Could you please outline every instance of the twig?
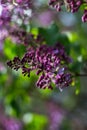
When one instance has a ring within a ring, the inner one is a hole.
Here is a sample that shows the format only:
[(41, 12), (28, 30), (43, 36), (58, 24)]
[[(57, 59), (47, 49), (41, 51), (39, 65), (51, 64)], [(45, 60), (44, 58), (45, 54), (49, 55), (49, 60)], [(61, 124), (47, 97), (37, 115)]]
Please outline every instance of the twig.
[(77, 73), (75, 74), (74, 75), (74, 76), (85, 77), (87, 76), (87, 74), (81, 74)]

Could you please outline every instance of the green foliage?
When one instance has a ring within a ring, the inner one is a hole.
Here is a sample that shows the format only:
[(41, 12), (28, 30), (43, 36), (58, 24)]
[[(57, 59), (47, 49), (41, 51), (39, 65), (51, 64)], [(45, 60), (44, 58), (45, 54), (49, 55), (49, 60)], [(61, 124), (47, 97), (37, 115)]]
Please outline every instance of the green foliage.
[(12, 39), (7, 38), (5, 41), (4, 46), (4, 52), (5, 56), (9, 59), (13, 59), (15, 56), (21, 56), (19, 57), (23, 56), (23, 52), (24, 53), (26, 49), (24, 45), (20, 44), (13, 43), (11, 40)]
[(70, 51), (70, 43), (68, 38), (65, 34), (61, 34), (57, 25), (55, 23), (51, 25), (47, 28), (39, 28), (39, 33), (43, 36), (46, 41), (46, 43), (50, 46), (52, 46), (58, 42), (64, 45), (65, 49), (68, 55)]
[[(23, 116), (25, 117), (24, 120), (26, 124), (27, 124), (25, 128), (27, 130), (31, 130), (29, 129), (34, 130), (32, 129), (39, 130), (43, 130), (47, 128), (45, 127), (47, 123), (47, 118), (46, 117), (41, 115), (35, 114), (29, 113), (31, 114), (27, 114), (26, 118), (25, 115)], [(26, 119), (26, 120), (25, 121), (25, 119)], [(28, 123), (28, 121), (29, 121), (29, 122)]]
[(39, 32), (45, 39), (48, 45), (52, 45), (56, 43), (58, 40), (59, 30), (57, 25), (56, 24), (52, 24), (52, 25), (47, 28), (48, 29), (44, 28), (39, 28)]
[[(4, 46), (3, 53), (1, 57), (0, 58), (0, 63), (4, 63), (3, 64), (2, 70), (0, 70), (0, 103), (4, 105), (5, 113), (10, 116), (15, 117), (23, 121), (24, 125), (24, 130), (48, 130), (49, 121), (49, 117), (47, 114), (49, 110), (49, 106), (46, 106), (46, 102), (49, 101), (56, 102), (59, 106), (61, 108), (63, 107), (64, 110), (72, 114), (72, 110), (78, 108), (77, 103), (78, 99), (77, 98), (78, 95), (83, 93), (82, 89), (84, 85), (84, 90), (86, 94), (86, 89), (85, 89), (87, 82), (86, 83), (87, 78), (83, 84), (82, 83), (83, 79), (78, 77), (75, 77), (72, 84), (73, 87), (72, 87), (65, 89), (61, 94), (57, 88), (51, 91), (52, 90), (41, 90), (37, 88), (36, 88), (35, 84), (38, 77), (33, 73), (32, 72), (30, 78), (22, 76), (21, 71), (20, 69), (17, 73), (16, 71), (12, 71), (8, 68), (6, 64), (7, 60), (12, 59), (16, 56), (23, 57), (24, 53), (26, 50), (25, 46), (21, 44), (17, 44), (12, 42), (8, 37), (5, 41)], [(72, 31), (68, 33), (67, 32), (63, 33), (60, 33), (61, 29), (55, 24), (53, 24), (46, 28), (41, 28), (43, 27), (36, 28), (32, 27), (31, 31), (32, 33), (37, 35), (39, 33), (43, 36), (46, 41), (47, 45), (52, 46), (58, 42), (59, 42), (64, 45), (67, 54), (71, 56), (73, 60), (73, 61), (69, 67), (73, 74), (78, 73), (87, 73), (83, 71), (84, 69), (84, 65), (87, 60), (87, 33), (84, 28), (80, 28), (78, 24), (76, 32)], [(66, 120), (62, 125), (61, 130), (72, 130), (71, 127), (71, 121), (70, 124), (68, 119), (66, 119)]]

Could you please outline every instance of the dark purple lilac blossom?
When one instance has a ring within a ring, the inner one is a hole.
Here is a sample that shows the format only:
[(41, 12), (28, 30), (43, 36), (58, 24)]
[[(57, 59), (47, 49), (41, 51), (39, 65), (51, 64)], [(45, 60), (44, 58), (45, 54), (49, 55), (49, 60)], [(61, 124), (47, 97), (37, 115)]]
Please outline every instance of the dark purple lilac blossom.
[(25, 77), (25, 75), (30, 76), (30, 72), (34, 70), (36, 70), (36, 74), (39, 75), (39, 78), (36, 84), (37, 87), (45, 89), (46, 88), (53, 89), (52, 84), (55, 84), (58, 89), (62, 90), (62, 88), (69, 86), (72, 81), (71, 74), (68, 69), (68, 65), (71, 61), (71, 60), (67, 55), (65, 52), (63, 45), (62, 45), (59, 43), (56, 44), (55, 47), (51, 47), (46, 45), (47, 44), (41, 44), (35, 41), (39, 40), (37, 39), (39, 38), (40, 40), (40, 36), (37, 36), (37, 38), (32, 40), (36, 42), (36, 44), (34, 43), (33, 45), (30, 41), (30, 46), (25, 54), (21, 60), (19, 57), (15, 57), (12, 61), (8, 61), (7, 64), (7, 65), (13, 69), (17, 70), (16, 71), (21, 68), (22, 69), (22, 73)]
[(49, 3), (49, 5), (56, 9), (57, 11), (61, 11), (62, 10), (62, 6), (65, 6), (68, 12), (69, 11), (73, 13), (78, 11), (79, 9), (83, 4), (86, 5), (84, 8), (84, 15), (82, 16), (82, 20), (83, 22), (87, 22), (87, 15), (86, 17), (87, 13), (86, 9), (87, 4), (87, 0), (50, 0)]
[(33, 37), (36, 37), (32, 34), (26, 32), (25, 30), (21, 29), (17, 26), (13, 26), (9, 31), (9, 35), (13, 42), (14, 41), (16, 43), (20, 43), (21, 45), (21, 43), (25, 45), (26, 46), (30, 45), (28, 44), (30, 43), (35, 44), (36, 43), (41, 44), (39, 43), (43, 42), (43, 38), (39, 35), (35, 38)]

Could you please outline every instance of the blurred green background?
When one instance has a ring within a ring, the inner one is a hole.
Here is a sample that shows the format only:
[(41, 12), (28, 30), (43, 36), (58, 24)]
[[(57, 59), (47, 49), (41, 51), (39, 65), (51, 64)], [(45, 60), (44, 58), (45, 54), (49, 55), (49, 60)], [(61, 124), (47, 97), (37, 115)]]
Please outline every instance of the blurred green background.
[[(73, 81), (72, 85), (60, 92), (56, 87), (52, 90), (47, 90), (49, 89), (44, 90), (36, 88), (35, 84), (38, 77), (32, 71), (30, 78), (26, 76), (24, 77), (21, 73), (21, 69), (17, 72), (8, 68), (6, 62), (14, 58), (14, 56), (18, 56), (22, 57), (25, 51), (25, 47), (21, 44), (17, 44), (12, 42), (8, 37), (3, 44), (3, 48), (0, 52), (0, 130), (7, 130), (4, 126), (4, 120), (10, 122), (8, 126), (13, 125), (8, 129), (11, 130), (87, 130), (87, 88), (86, 90), (87, 84), (87, 76), (76, 76)], [(39, 0), (36, 2), (34, 2), (35, 7), (31, 18), (28, 25), (26, 27), (27, 31), (31, 32), (34, 34), (40, 33), (46, 40), (48, 45), (52, 45), (58, 41), (62, 43), (65, 47), (67, 53), (73, 60), (72, 64), (69, 66), (71, 71), (74, 73), (84, 74), (87, 75), (87, 23), (82, 23), (81, 19), (82, 13), (81, 9), (78, 13), (74, 14), (63, 12), (59, 13), (52, 9), (47, 6), (47, 2)], [(13, 124), (8, 120), (13, 119)]]

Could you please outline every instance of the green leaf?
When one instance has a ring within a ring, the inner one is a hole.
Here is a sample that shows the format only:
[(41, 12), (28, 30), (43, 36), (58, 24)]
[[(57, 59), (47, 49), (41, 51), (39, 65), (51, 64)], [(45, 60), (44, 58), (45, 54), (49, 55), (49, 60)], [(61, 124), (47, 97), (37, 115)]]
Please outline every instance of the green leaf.
[(55, 44), (58, 40), (59, 30), (57, 25), (55, 24), (53, 24), (47, 28), (39, 28), (39, 34), (41, 34), (44, 38), (45, 39), (47, 44), (50, 45), (51, 45)]

